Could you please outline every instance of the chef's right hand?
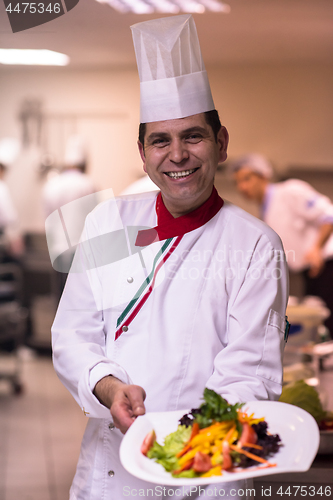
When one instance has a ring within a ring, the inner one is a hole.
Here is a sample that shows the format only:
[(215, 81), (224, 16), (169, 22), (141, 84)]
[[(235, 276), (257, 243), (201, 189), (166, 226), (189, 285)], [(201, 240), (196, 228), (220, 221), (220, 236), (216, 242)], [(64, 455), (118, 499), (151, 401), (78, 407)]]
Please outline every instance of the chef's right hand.
[(145, 409), (144, 402), (146, 395), (144, 390), (142, 387), (135, 385), (129, 385), (125, 384), (115, 377), (110, 375), (100, 380), (95, 386), (94, 393), (98, 400), (105, 406), (109, 408), (115, 425), (124, 435), (137, 416), (145, 414)]

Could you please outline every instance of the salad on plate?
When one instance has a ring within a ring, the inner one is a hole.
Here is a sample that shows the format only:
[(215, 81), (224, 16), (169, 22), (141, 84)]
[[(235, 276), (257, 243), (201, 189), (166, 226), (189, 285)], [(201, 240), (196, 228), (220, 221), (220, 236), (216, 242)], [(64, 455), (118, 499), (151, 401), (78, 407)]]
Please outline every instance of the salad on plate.
[(163, 444), (157, 443), (155, 431), (153, 430), (147, 434), (141, 446), (141, 453), (159, 463), (175, 478), (204, 478), (223, 475), (223, 471), (235, 472), (240, 471), (250, 467), (263, 469), (277, 465), (269, 460), (279, 449), (282, 445), (279, 435), (273, 435), (268, 432), (268, 426), (263, 416), (258, 417), (243, 410), (244, 404), (238, 403), (231, 405), (223, 398), (212, 390), (206, 388), (203, 395), (204, 401), (200, 407), (192, 410), (180, 419), (177, 430), (166, 436)]

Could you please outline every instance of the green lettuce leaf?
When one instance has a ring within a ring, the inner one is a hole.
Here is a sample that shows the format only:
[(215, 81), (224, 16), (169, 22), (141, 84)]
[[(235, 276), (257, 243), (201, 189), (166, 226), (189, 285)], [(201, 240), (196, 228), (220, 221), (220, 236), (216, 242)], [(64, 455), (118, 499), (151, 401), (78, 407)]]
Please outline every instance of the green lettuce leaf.
[(183, 425), (179, 425), (176, 431), (166, 436), (163, 447), (156, 441), (150, 449), (147, 454), (148, 458), (153, 458), (164, 467), (166, 471), (170, 472), (179, 468), (178, 461), (176, 454), (181, 451), (184, 446), (189, 439), (191, 434), (192, 428)]
[(185, 470), (181, 472), (178, 474), (173, 474), (172, 473), (173, 477), (180, 478), (194, 478), (200, 476), (192, 469), (188, 469), (190, 470)]
[(195, 419), (198, 423), (201, 428), (208, 427), (215, 421), (219, 422), (224, 421), (233, 420), (237, 421), (237, 410), (244, 405), (240, 403), (236, 403), (235, 405), (230, 405), (227, 401), (214, 391), (205, 387), (204, 394), (204, 403), (200, 407), (200, 413), (195, 415)]

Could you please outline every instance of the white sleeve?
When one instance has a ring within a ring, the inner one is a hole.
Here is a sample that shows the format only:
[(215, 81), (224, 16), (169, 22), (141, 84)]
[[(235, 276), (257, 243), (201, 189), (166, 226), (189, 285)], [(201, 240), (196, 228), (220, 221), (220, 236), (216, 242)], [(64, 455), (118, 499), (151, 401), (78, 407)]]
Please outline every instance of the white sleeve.
[(259, 241), (248, 265), (241, 287), (230, 301), (228, 315), (228, 342), (224, 349), (216, 356), (214, 363), (214, 371), (206, 385), (220, 394), (231, 403), (258, 400), (274, 400), (279, 398), (282, 389), (284, 337), (286, 324), (285, 314), (288, 297), (288, 274), (282, 245), (273, 246), (266, 236), (262, 236)]
[(297, 215), (309, 222), (316, 223), (320, 225), (324, 223), (333, 223), (333, 205), (330, 199), (315, 190), (312, 186), (305, 182), (298, 180), (290, 181), (290, 198), (291, 206)]
[(77, 262), (82, 258), (83, 247), (79, 246), (74, 260), (74, 264), (68, 276), (66, 284), (52, 328), (53, 361), (55, 369), (60, 379), (84, 411), (89, 417), (106, 418), (111, 418), (109, 410), (101, 404), (93, 394), (94, 387), (98, 380), (108, 375), (113, 375), (126, 383), (132, 383), (126, 372), (123, 368), (106, 357), (105, 345), (106, 341), (106, 336), (103, 311), (96, 306), (95, 297), (86, 271), (75, 272)]
[(4, 227), (6, 228), (16, 224), (18, 219), (17, 215), (8, 187), (3, 183), (1, 183), (0, 188), (0, 227)]

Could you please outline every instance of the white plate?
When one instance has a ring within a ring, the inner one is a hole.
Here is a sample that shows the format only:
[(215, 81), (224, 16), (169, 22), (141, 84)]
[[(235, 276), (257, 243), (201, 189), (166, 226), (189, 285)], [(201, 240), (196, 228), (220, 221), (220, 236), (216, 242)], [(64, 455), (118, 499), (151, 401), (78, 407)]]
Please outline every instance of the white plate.
[(319, 431), (317, 423), (309, 413), (295, 406), (280, 402), (264, 401), (256, 401), (245, 404), (243, 408), (250, 412), (254, 412), (256, 417), (264, 417), (268, 424), (268, 431), (273, 434), (279, 434), (283, 444), (275, 455), (269, 460), (278, 466), (259, 470), (256, 466), (234, 473), (224, 471), (222, 476), (213, 476), (209, 478), (173, 478), (171, 474), (165, 471), (161, 465), (143, 455), (140, 450), (143, 441), (147, 433), (154, 429), (159, 443), (163, 444), (164, 437), (177, 429), (178, 421), (188, 410), (182, 410), (170, 412), (151, 413), (138, 417), (124, 436), (120, 449), (120, 460), (125, 469), (134, 476), (152, 483), (163, 485), (200, 485), (224, 482), (285, 472), (304, 471), (309, 469), (317, 452), (319, 444)]

